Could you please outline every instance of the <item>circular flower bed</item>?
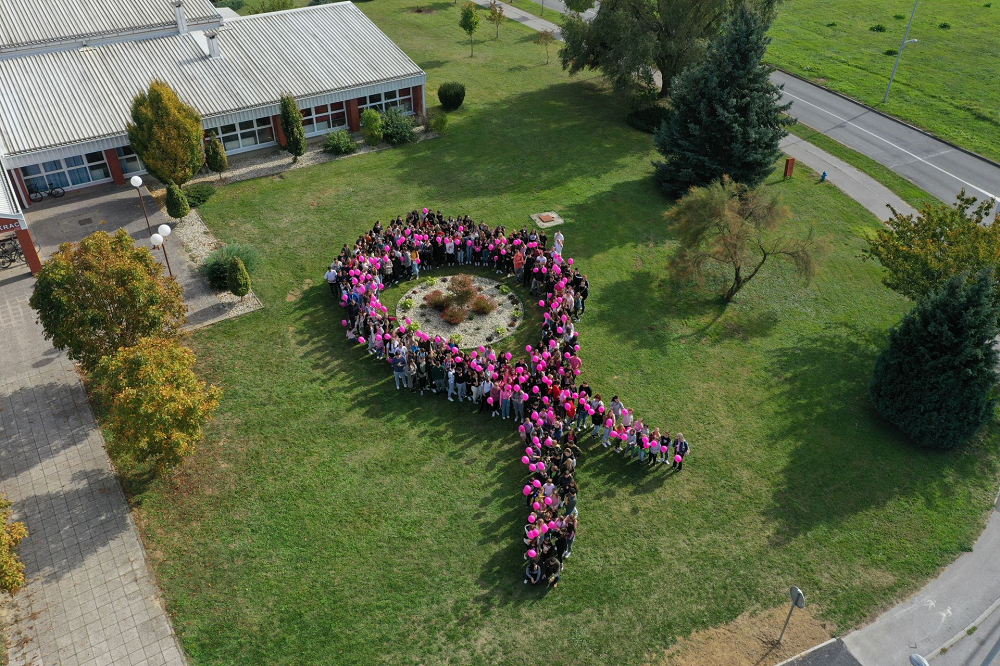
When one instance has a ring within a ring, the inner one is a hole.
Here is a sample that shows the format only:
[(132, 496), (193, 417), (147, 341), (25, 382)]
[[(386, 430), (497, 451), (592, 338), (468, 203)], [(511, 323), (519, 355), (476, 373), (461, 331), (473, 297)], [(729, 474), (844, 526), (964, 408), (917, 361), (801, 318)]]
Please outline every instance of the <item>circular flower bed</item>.
[(467, 348), (498, 342), (512, 333), (523, 318), (523, 306), (511, 289), (492, 279), (463, 274), (446, 277), (431, 278), (408, 290), (396, 305), (396, 318), (400, 322), (418, 323), (421, 330), (427, 334), (457, 341), (460, 347)]

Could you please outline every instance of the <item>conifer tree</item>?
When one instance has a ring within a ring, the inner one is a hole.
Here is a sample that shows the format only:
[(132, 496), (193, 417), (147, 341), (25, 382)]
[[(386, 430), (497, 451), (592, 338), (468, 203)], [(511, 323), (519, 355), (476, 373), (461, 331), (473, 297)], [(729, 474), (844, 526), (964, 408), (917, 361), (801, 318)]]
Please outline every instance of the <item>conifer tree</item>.
[(655, 178), (664, 192), (673, 199), (682, 196), (691, 186), (703, 186), (727, 174), (736, 182), (755, 187), (771, 173), (780, 154), (779, 141), (787, 134), (785, 127), (794, 122), (783, 115), (791, 104), (779, 104), (781, 89), (770, 82), (769, 76), (773, 69), (762, 62), (770, 40), (766, 35), (768, 20), (744, 4), (732, 16), (717, 39), (711, 44), (704, 60), (678, 75), (671, 87), (671, 103), (664, 122), (653, 138), (655, 145), (666, 161), (657, 163)]
[(293, 155), (293, 163), (297, 162), (298, 158), (304, 154), (306, 146), (305, 132), (302, 123), (302, 114), (293, 96), (285, 94), (280, 97), (280, 122), (285, 141), (284, 149)]
[(982, 271), (970, 280), (966, 275), (955, 275), (942, 287), (923, 298), (890, 334), (888, 345), (876, 361), (869, 391), (875, 406), (882, 415), (920, 445), (945, 449), (954, 447), (969, 439), (992, 414), (996, 403), (997, 362), (998, 354), (994, 342), (998, 332), (996, 315), (993, 310), (994, 277), (990, 271)]
[(251, 288), (251, 279), (247, 270), (241, 259), (237, 256), (233, 256), (230, 260), (227, 273), (227, 285), (230, 292), (236, 296), (242, 298), (250, 292)]
[(171, 182), (167, 185), (166, 206), (166, 211), (171, 218), (180, 219), (189, 214), (190, 210), (190, 206), (186, 196), (179, 186)]
[(222, 173), (228, 169), (228, 158), (226, 154), (224, 146), (218, 136), (213, 132), (206, 145), (205, 150), (206, 163), (209, 169), (219, 174), (220, 181), (222, 177)]

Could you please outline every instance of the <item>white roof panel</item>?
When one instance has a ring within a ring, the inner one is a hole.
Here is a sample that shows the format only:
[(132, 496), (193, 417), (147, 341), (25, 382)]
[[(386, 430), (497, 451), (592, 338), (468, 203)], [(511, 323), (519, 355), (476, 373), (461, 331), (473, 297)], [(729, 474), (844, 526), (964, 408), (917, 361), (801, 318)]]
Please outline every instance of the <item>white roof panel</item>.
[(16, 155), (123, 134), (132, 98), (155, 78), (166, 80), (186, 103), (190, 104), (205, 118), (239, 110), (273, 105), (284, 92), (302, 98), (404, 78), (425, 77), (421, 69), (351, 2), (343, 2), (229, 20), (217, 33), (221, 58), (208, 58), (201, 34), (186, 34), (0, 60), (0, 153)]
[[(0, 0), (0, 51), (50, 43), (54, 46), (60, 42), (82, 40), (119, 34), (140, 32), (176, 26), (173, 0)], [(182, 0), (188, 26), (194, 27), (199, 24), (218, 23), (220, 16), (210, 0)]]

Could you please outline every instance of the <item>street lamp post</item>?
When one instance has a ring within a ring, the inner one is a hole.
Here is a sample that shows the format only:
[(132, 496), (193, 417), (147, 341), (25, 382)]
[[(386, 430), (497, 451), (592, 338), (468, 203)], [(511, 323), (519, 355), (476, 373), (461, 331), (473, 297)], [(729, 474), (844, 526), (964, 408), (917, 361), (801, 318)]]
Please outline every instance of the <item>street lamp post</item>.
[(147, 210), (140, 189), (143, 184), (142, 178), (138, 176), (133, 176), (130, 180), (130, 184), (135, 188), (140, 200), (146, 221), (148, 231), (152, 235), (152, 230), (150, 226)]
[(154, 248), (159, 247), (162, 249), (168, 270), (169, 277), (173, 277), (165, 244), (166, 237), (169, 236), (172, 231), (168, 224), (163, 224), (158, 227), (157, 233), (152, 234), (151, 238), (151, 242)]
[(792, 586), (789, 591), (791, 602), (789, 613), (778, 640), (778, 644), (782, 643), (783, 636), (786, 630), (793, 612), (796, 607), (801, 609), (805, 607), (806, 601), (803, 593), (798, 587)]
[(918, 39), (908, 39), (908, 36), (919, 0), (915, 0), (915, 1), (909, 22), (891, 74), (889, 82), (882, 102), (886, 104), (896, 71), (906, 45), (910, 43), (915, 43)]
[(909, 659), (911, 666), (929, 666), (929, 664), (925, 658), (918, 654), (911, 654)]

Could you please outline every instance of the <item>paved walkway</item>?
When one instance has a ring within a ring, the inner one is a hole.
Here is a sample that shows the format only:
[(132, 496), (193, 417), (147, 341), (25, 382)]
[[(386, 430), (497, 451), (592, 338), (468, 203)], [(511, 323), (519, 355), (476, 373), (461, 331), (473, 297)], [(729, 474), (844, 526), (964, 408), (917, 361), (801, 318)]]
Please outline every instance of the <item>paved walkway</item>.
[(147, 566), (141, 541), (125, 500), (112, 471), (83, 388), (71, 362), (46, 341), (27, 302), (34, 283), (26, 268), (0, 269), (0, 339), (5, 347), (0, 372), (0, 490), (13, 500), (17, 519), (24, 521), (30, 533), (19, 549), (29, 582), (15, 600), (19, 618), (12, 630), (11, 666), (184, 665), (184, 658)]

